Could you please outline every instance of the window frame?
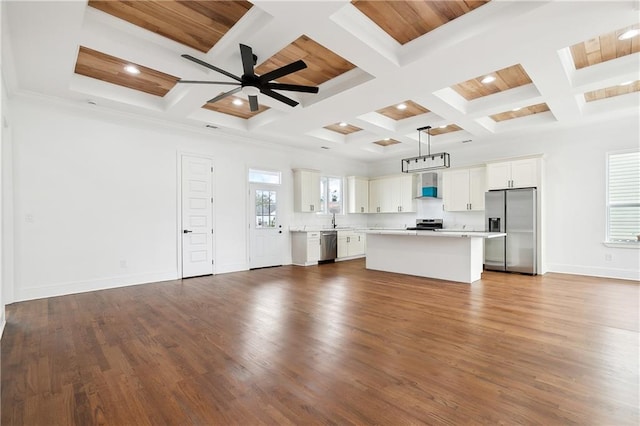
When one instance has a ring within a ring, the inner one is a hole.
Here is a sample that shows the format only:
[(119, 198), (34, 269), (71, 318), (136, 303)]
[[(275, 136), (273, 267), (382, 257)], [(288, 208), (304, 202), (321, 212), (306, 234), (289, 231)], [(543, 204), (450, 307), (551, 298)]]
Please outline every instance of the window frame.
[(610, 199), (610, 186), (611, 158), (612, 156), (636, 153), (640, 156), (640, 150), (636, 149), (629, 149), (625, 150), (606, 152), (605, 167), (605, 238), (604, 245), (611, 247), (640, 248), (640, 240), (622, 240), (612, 239), (611, 234), (611, 207), (640, 207), (640, 200), (637, 202), (624, 203), (613, 206)]
[[(254, 184), (277, 185), (282, 185), (282, 172), (279, 170), (271, 169), (255, 168), (249, 167), (247, 170), (247, 179), (250, 184), (254, 183)], [(252, 172), (263, 173), (268, 175), (272, 175), (272, 176), (277, 174), (278, 178), (278, 183), (252, 180), (251, 177)]]
[[(332, 215), (333, 213), (329, 211), (328, 206), (329, 192), (329, 179), (334, 179), (340, 181), (340, 211), (335, 213), (337, 215), (343, 215), (345, 211), (345, 181), (344, 177), (340, 176), (330, 175), (320, 175), (320, 187), (321, 205), (321, 209), (315, 214), (322, 215)], [(323, 182), (326, 182), (324, 186), (326, 191), (323, 191)]]

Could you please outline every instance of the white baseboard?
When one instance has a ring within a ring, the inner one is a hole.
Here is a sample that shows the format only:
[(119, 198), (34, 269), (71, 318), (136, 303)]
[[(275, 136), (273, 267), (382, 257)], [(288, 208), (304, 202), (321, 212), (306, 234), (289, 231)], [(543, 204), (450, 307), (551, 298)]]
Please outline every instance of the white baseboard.
[(547, 264), (547, 272), (551, 272), (598, 277), (629, 280), (640, 281), (640, 271), (629, 269), (605, 268), (588, 266), (557, 264)]
[(92, 291), (101, 290), (155, 282), (173, 280), (178, 279), (176, 270), (170, 271), (114, 277), (85, 281), (60, 283), (49, 285), (16, 289), (16, 302), (38, 299)]

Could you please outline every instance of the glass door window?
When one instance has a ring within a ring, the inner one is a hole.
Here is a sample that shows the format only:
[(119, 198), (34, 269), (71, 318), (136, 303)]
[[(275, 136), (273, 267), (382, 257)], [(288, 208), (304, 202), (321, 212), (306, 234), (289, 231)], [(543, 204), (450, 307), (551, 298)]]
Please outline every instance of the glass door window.
[(256, 228), (275, 228), (277, 223), (277, 208), (276, 191), (264, 190), (260, 189), (255, 191), (255, 222)]

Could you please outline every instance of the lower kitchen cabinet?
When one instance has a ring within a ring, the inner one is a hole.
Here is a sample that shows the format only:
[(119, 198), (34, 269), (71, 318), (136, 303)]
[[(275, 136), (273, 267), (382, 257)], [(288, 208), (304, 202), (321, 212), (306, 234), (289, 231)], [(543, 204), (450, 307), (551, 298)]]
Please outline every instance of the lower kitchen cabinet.
[(338, 231), (338, 251), (337, 255), (339, 259), (343, 258), (360, 257), (365, 255), (366, 239), (366, 234), (350, 230), (346, 231)]
[(320, 231), (315, 231), (311, 232), (292, 232), (292, 261), (293, 265), (306, 266), (317, 264), (320, 257)]

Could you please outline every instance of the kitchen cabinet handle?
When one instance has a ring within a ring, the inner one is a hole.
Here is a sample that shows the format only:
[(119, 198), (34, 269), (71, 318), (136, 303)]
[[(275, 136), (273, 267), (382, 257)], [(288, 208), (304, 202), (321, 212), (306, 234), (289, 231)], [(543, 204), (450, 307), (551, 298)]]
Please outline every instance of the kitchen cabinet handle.
[(194, 232), (191, 230), (185, 230), (187, 229), (183, 230), (184, 235), (185, 234)]
[(314, 211), (314, 205), (310, 205), (310, 211)]
[(361, 213), (365, 212), (364, 211), (364, 207), (361, 207)]

